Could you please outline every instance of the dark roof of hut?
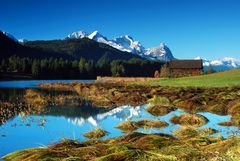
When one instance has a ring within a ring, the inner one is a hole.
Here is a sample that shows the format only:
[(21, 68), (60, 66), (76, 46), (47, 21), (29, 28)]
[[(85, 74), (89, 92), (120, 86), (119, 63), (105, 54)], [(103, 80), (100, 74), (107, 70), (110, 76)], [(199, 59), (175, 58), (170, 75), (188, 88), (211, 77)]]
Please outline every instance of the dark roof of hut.
[(168, 67), (172, 69), (177, 69), (175, 68), (180, 69), (178, 68), (185, 69), (202, 69), (203, 67), (202, 60), (173, 60), (167, 63)]

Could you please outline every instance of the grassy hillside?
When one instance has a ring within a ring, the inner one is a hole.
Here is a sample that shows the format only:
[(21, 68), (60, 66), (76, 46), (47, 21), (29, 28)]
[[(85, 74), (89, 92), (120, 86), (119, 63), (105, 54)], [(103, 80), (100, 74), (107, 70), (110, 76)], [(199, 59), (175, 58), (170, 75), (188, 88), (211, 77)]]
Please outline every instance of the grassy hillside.
[(240, 69), (234, 69), (232, 70), (226, 71), (210, 74), (197, 76), (178, 78), (164, 79), (149, 81), (148, 80), (147, 84), (152, 85), (171, 86), (189, 86), (208, 87), (215, 87), (234, 86), (240, 86)]

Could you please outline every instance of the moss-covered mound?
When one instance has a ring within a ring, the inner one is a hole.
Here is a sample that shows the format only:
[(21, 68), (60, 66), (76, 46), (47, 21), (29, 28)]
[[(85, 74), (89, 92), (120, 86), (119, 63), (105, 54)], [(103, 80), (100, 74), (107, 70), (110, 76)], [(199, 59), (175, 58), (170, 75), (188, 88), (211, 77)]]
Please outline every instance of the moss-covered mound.
[(157, 121), (153, 120), (144, 120), (132, 121), (128, 120), (128, 121), (123, 122), (116, 126), (116, 128), (117, 128), (123, 131), (124, 132), (131, 132), (139, 128), (163, 128), (168, 126), (169, 125), (165, 122), (160, 120)]
[(84, 136), (91, 139), (95, 138), (99, 138), (104, 137), (107, 133), (108, 135), (108, 132), (100, 128), (97, 128), (92, 131), (88, 132), (87, 132), (83, 134)]
[(185, 114), (178, 116), (174, 116), (170, 118), (170, 121), (175, 124), (185, 125), (200, 126), (201, 126), (207, 123), (209, 120), (205, 117), (201, 115), (197, 114)]

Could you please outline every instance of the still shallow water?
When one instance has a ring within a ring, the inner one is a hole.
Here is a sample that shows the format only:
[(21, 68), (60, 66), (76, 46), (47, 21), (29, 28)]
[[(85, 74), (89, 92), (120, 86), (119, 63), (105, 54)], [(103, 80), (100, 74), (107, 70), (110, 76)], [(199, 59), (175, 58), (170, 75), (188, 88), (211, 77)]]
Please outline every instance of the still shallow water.
[[(87, 140), (83, 135), (84, 132), (90, 131), (99, 126), (110, 133), (104, 138), (115, 137), (124, 134), (119, 130), (114, 127), (124, 120), (142, 120), (140, 119), (162, 120), (166, 121), (169, 125), (168, 127), (161, 129), (138, 129), (138, 131), (146, 133), (161, 133), (172, 134), (172, 132), (181, 126), (173, 124), (168, 120), (174, 115), (180, 115), (186, 113), (186, 112), (179, 110), (173, 111), (164, 116), (156, 117), (148, 113), (145, 109), (147, 105), (142, 106), (122, 106), (109, 111), (96, 109), (87, 106), (75, 107), (70, 107), (66, 106), (62, 107), (48, 107), (48, 110), (44, 114), (36, 115), (32, 115), (25, 117), (21, 114), (13, 118), (0, 127), (0, 157), (8, 153), (21, 149), (33, 147), (44, 146), (55, 143), (64, 138), (75, 139), (80, 141)], [(199, 128), (203, 128), (210, 127), (220, 131), (213, 135), (222, 135), (223, 137), (227, 137), (239, 130), (235, 127), (226, 127), (217, 125), (217, 123), (230, 120), (230, 116), (222, 116), (205, 112), (200, 113), (201, 114), (209, 119), (209, 123)], [(28, 82), (31, 88), (32, 87), (37, 87), (33, 84)], [(29, 87), (25, 85), (24, 88)]]
[(0, 88), (38, 88), (37, 85), (37, 84), (44, 83), (60, 83), (77, 82), (93, 82), (96, 80), (18, 80), (16, 81), (0, 81)]

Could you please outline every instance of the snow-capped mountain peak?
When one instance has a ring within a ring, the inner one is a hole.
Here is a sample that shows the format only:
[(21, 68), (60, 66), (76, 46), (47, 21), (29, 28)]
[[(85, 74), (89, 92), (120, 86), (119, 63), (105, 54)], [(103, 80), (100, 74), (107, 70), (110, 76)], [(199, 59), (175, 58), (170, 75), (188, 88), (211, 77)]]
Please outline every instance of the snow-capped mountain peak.
[(79, 32), (74, 32), (70, 34), (65, 38), (67, 39), (81, 39), (88, 36), (88, 34), (86, 32), (82, 31), (77, 31)]
[(97, 31), (92, 32), (89, 36), (88, 34), (88, 38), (96, 41), (102, 43), (108, 44), (108, 39), (101, 34)]
[[(229, 57), (224, 57), (226, 58), (211, 60), (205, 59), (201, 59), (203, 60), (203, 64), (205, 72), (207, 69), (208, 71), (209, 66), (211, 66), (214, 70), (218, 71), (227, 70), (235, 68), (240, 68), (240, 60), (239, 60), (235, 58)], [(194, 58), (196, 59), (200, 59), (202, 58), (198, 56), (198, 57)]]
[(113, 43), (114, 41), (116, 45), (117, 43), (120, 47), (119, 49), (123, 51), (131, 52), (135, 54), (139, 54), (144, 52), (145, 48), (143, 47), (139, 41), (134, 41), (134, 40), (131, 36), (127, 35), (123, 35), (125, 36), (121, 36), (113, 39)]
[(89, 35), (88, 36), (89, 39), (93, 39), (98, 37), (102, 37), (104, 36), (97, 31), (95, 31), (93, 32)]
[(167, 61), (174, 59), (175, 59), (172, 54), (170, 50), (164, 43), (160, 43), (160, 44), (158, 47), (146, 49), (142, 45), (139, 41), (135, 41), (131, 36), (127, 35), (122, 36), (114, 38), (115, 39), (110, 40), (101, 34), (97, 31), (95, 31), (90, 34), (86, 34), (85, 32), (81, 31), (77, 32), (73, 32), (72, 34), (68, 35), (67, 39), (70, 38), (82, 39), (84, 37), (88, 37), (88, 38), (101, 43), (104, 43), (117, 49), (123, 51), (133, 53), (148, 59), (152, 59), (156, 60)]
[(160, 45), (156, 47), (152, 48), (150, 48), (146, 49), (146, 53), (145, 51), (144, 55), (150, 57), (151, 59), (155, 59), (165, 61), (169, 61), (175, 59), (170, 50), (167, 46), (166, 44), (162, 43), (160, 43)]

